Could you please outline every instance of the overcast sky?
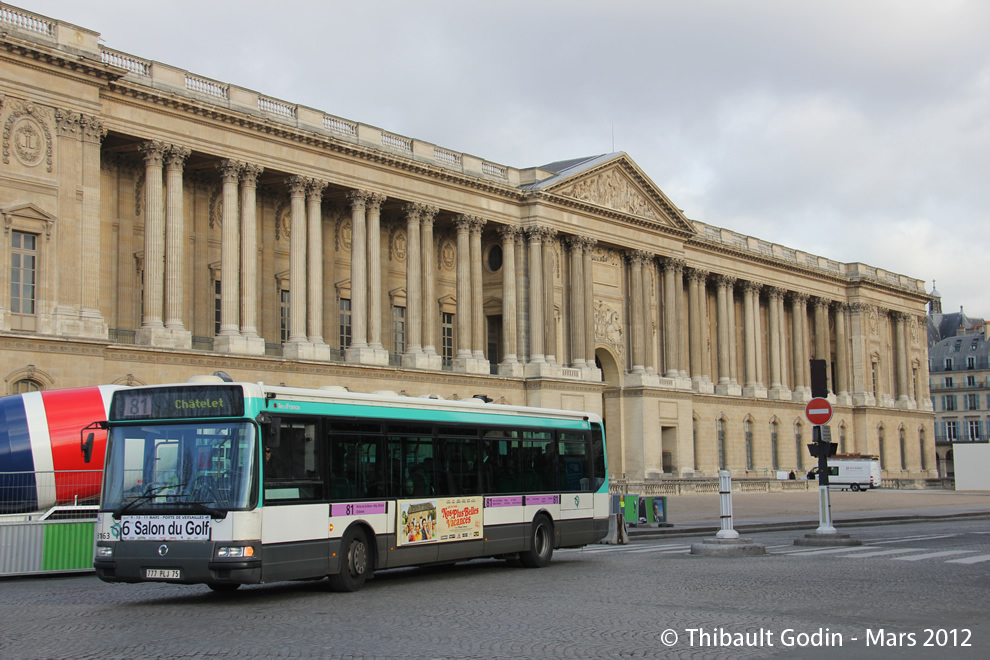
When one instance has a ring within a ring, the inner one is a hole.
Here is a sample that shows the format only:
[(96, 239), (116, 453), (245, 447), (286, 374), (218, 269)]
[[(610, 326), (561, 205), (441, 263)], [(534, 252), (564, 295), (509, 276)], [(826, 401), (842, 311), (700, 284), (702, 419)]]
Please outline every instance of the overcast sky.
[(990, 2), (979, 0), (347, 0), (170, 0), (159, 2), (104, 0), (21, 0), (14, 5), (98, 31), (108, 47), (507, 165), (522, 168), (577, 157), (624, 150), (689, 218), (845, 262), (860, 262), (936, 283), (946, 310), (990, 318)]

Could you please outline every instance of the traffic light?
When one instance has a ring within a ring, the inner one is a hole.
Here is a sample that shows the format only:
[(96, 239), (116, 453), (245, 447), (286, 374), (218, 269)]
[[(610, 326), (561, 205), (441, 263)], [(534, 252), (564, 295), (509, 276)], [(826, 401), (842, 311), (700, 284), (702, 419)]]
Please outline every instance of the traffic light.
[(837, 452), (837, 443), (826, 443), (809, 443), (807, 446), (812, 457), (819, 458), (819, 447), (827, 445), (828, 447), (828, 451), (827, 456), (834, 456)]

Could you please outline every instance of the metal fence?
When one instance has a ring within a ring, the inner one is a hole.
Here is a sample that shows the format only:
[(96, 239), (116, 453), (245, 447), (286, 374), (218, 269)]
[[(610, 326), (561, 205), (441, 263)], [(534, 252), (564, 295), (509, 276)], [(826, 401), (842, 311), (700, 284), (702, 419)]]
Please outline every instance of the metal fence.
[(43, 510), (58, 505), (89, 504), (98, 502), (102, 476), (102, 470), (66, 470), (61, 471), (17, 472), (0, 472), (0, 513), (18, 513)]

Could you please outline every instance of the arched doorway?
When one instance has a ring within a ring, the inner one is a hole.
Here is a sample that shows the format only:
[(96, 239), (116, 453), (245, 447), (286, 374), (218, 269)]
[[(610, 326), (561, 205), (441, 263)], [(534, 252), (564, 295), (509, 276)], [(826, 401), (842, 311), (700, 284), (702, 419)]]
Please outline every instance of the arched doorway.
[(602, 391), (602, 416), (604, 421), (607, 446), (607, 455), (610, 477), (614, 479), (625, 479), (621, 421), (623, 419), (621, 389), (622, 373), (618, 365), (617, 359), (609, 349), (602, 347), (597, 347), (595, 354), (595, 366), (601, 371), (602, 380), (605, 385)]

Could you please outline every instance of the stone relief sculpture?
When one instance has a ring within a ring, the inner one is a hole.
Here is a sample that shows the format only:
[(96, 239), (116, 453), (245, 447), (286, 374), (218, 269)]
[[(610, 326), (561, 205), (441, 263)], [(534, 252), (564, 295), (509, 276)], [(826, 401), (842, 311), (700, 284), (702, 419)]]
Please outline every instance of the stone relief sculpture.
[(633, 215), (648, 218), (655, 221), (660, 220), (646, 197), (632, 186), (629, 181), (616, 170), (609, 170), (598, 175), (583, 179), (562, 190), (561, 194)]
[(598, 299), (595, 304), (594, 315), (595, 341), (609, 345), (620, 356), (623, 351), (623, 331), (620, 313), (603, 301)]

